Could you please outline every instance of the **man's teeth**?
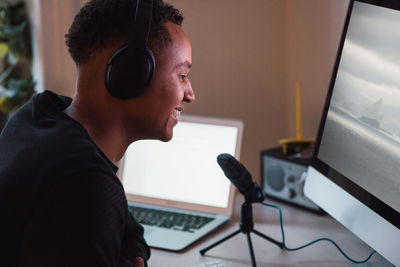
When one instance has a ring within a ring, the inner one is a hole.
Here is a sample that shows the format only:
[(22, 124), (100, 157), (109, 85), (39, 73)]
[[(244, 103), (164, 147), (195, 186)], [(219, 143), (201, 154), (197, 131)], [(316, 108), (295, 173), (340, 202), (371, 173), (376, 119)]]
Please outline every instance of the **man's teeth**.
[(178, 119), (179, 119), (181, 112), (182, 111), (180, 111), (176, 109), (175, 109), (173, 113), (173, 116)]

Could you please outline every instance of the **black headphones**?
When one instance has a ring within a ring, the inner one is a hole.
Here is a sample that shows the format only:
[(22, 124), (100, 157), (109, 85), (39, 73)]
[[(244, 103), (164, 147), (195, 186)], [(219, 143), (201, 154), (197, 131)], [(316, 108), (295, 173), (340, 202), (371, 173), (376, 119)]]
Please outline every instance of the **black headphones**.
[(131, 39), (127, 44), (116, 51), (111, 57), (108, 62), (105, 73), (105, 84), (107, 89), (113, 97), (124, 99), (134, 98), (143, 93), (148, 86), (152, 78), (155, 67), (155, 60), (152, 52), (147, 46), (147, 42), (150, 28), (152, 13), (153, 0), (136, 0), (136, 6), (134, 11), (133, 28), (133, 34)]

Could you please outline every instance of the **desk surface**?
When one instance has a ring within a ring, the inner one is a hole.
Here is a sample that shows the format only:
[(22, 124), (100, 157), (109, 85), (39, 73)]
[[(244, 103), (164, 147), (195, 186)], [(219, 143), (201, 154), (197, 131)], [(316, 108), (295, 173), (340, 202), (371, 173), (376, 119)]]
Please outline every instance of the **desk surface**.
[[(157, 249), (152, 249), (152, 254), (149, 263), (149, 267), (166, 267), (171, 266), (184, 267), (203, 262), (214, 260), (222, 260), (227, 267), (238, 267), (251, 266), (251, 262), (246, 235), (241, 233), (208, 251), (204, 257), (200, 255), (199, 250), (210, 245), (234, 231), (239, 229), (240, 209), (243, 199), (241, 195), (237, 195), (235, 199), (235, 208), (232, 220), (214, 232), (200, 240), (181, 252), (173, 252)], [(363, 260), (373, 251), (357, 237), (328, 215), (319, 215), (276, 201), (266, 199), (267, 203), (279, 205), (282, 209), (286, 243), (286, 247), (293, 248), (298, 247), (321, 237), (327, 237), (333, 239), (352, 259)], [(330, 242), (322, 241), (300, 250), (293, 252), (282, 250), (277, 246), (255, 234), (251, 235), (257, 266), (286, 267), (292, 266), (325, 267), (347, 266), (350, 264)], [(279, 215), (278, 210), (253, 203), (254, 229), (281, 242), (281, 233), (279, 221)], [(377, 252), (369, 261), (378, 262), (384, 260)]]

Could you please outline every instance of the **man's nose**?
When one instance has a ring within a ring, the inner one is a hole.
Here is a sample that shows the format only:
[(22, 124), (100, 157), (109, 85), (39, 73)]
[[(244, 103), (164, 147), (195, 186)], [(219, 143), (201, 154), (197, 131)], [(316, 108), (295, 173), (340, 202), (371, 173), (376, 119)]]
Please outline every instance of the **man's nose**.
[(188, 87), (185, 91), (185, 97), (184, 101), (188, 103), (194, 102), (195, 98), (195, 95), (191, 85), (190, 83)]

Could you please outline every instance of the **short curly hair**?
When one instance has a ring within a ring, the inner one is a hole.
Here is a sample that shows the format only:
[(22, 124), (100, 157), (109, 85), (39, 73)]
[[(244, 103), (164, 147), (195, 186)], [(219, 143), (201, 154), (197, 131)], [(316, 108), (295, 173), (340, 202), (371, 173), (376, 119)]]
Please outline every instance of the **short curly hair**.
[[(78, 66), (89, 60), (93, 54), (113, 45), (122, 45), (127, 43), (132, 33), (133, 20), (132, 7), (136, 5), (136, 0), (91, 0), (83, 6), (75, 17), (73, 22), (65, 36), (70, 55)], [(148, 40), (148, 47), (156, 54), (169, 45), (171, 41), (169, 33), (165, 26), (165, 22), (169, 21), (181, 26), (183, 21), (182, 13), (171, 5), (165, 3), (161, 0), (153, 0), (152, 18)]]

